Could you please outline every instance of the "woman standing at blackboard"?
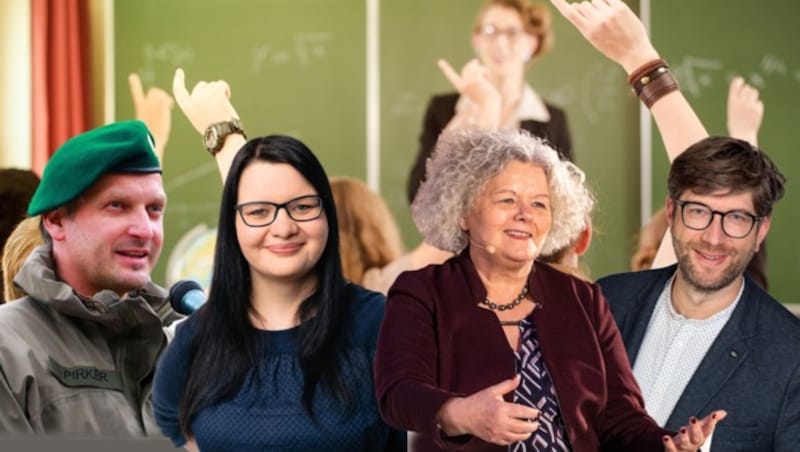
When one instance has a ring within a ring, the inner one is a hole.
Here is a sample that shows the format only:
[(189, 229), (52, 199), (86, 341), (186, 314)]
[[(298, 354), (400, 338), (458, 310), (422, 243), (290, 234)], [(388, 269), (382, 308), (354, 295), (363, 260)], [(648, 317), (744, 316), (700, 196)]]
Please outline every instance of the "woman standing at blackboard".
[(408, 180), (408, 201), (412, 202), (425, 175), (425, 165), (441, 132), (446, 129), (473, 127), (486, 128), (506, 128), (519, 127), (548, 140), (567, 159), (572, 160), (570, 136), (565, 113), (560, 109), (544, 101), (525, 79), (525, 72), (539, 55), (547, 51), (553, 40), (550, 10), (542, 4), (533, 5), (527, 0), (488, 0), (478, 12), (471, 38), (472, 45), (477, 57), (466, 64), (458, 75), (445, 60), (440, 60), (439, 66), (458, 92), (433, 97), (428, 104), (420, 137), (420, 148)]

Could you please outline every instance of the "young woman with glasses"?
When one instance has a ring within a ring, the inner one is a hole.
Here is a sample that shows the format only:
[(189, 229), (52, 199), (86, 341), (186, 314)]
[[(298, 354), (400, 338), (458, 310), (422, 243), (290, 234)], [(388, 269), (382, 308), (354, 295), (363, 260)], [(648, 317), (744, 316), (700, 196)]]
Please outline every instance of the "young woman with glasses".
[[(155, 376), (153, 406), (160, 429), (177, 446), (193, 450), (268, 450), (283, 448), (300, 451), (333, 450), (405, 450), (405, 433), (391, 430), (380, 418), (374, 396), (372, 366), (378, 331), (384, 310), (384, 296), (345, 281), (342, 270), (336, 212), (329, 180), (317, 157), (301, 142), (288, 136), (275, 135), (252, 139), (237, 150), (245, 138), (240, 131), (230, 136), (216, 156), (222, 175), (227, 174), (221, 201), (211, 289), (207, 302), (177, 329), (176, 336), (162, 359)], [(232, 106), (212, 108), (214, 96), (226, 103), (229, 90), (223, 81), (203, 84), (189, 96), (181, 80), (175, 89), (177, 102), (198, 130), (221, 120), (203, 114), (236, 116)]]

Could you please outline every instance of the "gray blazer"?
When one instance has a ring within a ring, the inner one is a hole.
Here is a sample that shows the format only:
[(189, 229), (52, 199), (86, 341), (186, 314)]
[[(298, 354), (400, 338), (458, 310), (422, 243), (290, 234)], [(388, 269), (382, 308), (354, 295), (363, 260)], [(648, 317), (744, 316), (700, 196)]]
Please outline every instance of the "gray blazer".
[[(745, 275), (745, 288), (740, 301), (685, 388), (665, 427), (674, 431), (687, 423), (690, 416), (702, 417), (717, 409), (728, 411), (728, 417), (717, 425), (712, 442), (712, 451), (800, 451), (800, 320)], [(635, 363), (648, 324), (659, 296), (676, 269), (675, 265), (661, 269), (608, 276), (598, 281), (607, 299), (622, 336), (631, 364)]]

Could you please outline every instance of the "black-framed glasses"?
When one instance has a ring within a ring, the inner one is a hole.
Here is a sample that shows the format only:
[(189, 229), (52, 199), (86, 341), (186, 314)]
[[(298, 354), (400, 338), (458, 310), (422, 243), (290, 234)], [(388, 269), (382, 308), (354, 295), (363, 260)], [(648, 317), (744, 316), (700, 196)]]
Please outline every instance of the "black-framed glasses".
[(242, 203), (235, 206), (235, 208), (239, 213), (242, 220), (247, 226), (254, 227), (264, 227), (273, 223), (276, 219), (280, 209), (284, 209), (292, 220), (299, 222), (311, 221), (320, 217), (323, 209), (322, 198), (318, 195), (307, 195), (292, 199), (284, 203), (278, 204), (266, 201), (257, 201)]
[(723, 232), (730, 237), (738, 239), (743, 238), (750, 234), (754, 225), (763, 218), (738, 209), (725, 212), (714, 210), (702, 203), (675, 199), (673, 201), (681, 207), (681, 218), (685, 226), (690, 229), (697, 230), (704, 230), (708, 228), (713, 221), (714, 215), (719, 215), (721, 218), (721, 224)]

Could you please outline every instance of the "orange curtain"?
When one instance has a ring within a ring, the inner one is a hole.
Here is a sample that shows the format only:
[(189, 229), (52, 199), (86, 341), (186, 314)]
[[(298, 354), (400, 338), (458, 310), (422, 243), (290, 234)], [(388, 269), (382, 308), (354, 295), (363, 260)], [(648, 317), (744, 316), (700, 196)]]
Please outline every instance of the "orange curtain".
[(32, 116), (33, 170), (40, 175), (50, 156), (67, 139), (90, 128), (91, 114), (91, 81), (88, 0), (31, 0), (32, 41)]

